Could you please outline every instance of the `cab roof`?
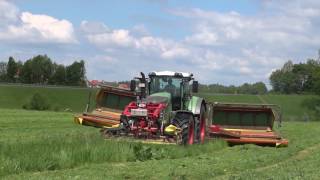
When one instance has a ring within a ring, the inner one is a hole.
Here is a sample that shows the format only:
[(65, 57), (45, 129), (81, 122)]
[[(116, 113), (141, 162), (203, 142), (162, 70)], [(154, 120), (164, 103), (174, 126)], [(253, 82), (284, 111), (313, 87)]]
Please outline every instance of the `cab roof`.
[(170, 76), (174, 77), (175, 76), (187, 78), (190, 78), (194, 75), (191, 73), (182, 72), (166, 71), (152, 71), (154, 72), (150, 72), (149, 75), (150, 76)]

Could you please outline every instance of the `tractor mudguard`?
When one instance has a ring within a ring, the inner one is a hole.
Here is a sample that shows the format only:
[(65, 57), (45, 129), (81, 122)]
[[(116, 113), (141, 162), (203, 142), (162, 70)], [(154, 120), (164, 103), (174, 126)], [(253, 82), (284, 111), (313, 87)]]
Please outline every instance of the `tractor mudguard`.
[(191, 116), (195, 117), (193, 112), (186, 110), (177, 110), (179, 111), (175, 111), (174, 115), (170, 122), (172, 123), (172, 120), (177, 116), (179, 116), (179, 114), (187, 114)]
[(196, 96), (192, 96), (192, 97), (188, 104), (188, 110), (192, 112), (195, 115), (200, 115), (201, 111), (201, 107), (203, 103), (205, 106), (205, 100), (202, 98)]
[(190, 111), (184, 110), (179, 110), (175, 112), (175, 116), (176, 115), (179, 113), (184, 113), (192, 115), (194, 115), (194, 113)]

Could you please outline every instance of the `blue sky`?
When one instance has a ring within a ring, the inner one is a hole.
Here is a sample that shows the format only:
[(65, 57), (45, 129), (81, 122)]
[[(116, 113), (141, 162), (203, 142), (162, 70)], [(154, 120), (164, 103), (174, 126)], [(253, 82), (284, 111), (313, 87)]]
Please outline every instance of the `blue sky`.
[(112, 81), (129, 79), (140, 71), (167, 70), (193, 72), (200, 82), (207, 83), (233, 84), (237, 85), (246, 82), (252, 82), (262, 81), (268, 84), (268, 77), (273, 70), (282, 66), (284, 62), (290, 59), (297, 63), (309, 58), (315, 58), (320, 45), (320, 38), (318, 34), (320, 26), (320, 3), (315, 0), (298, 1), (244, 0), (204, 1), (134, 0), (114, 1), (90, 0), (47, 1), (31, 0), (0, 0), (0, 60), (6, 61), (10, 55), (22, 61), (38, 54), (47, 54), (55, 61), (66, 64), (79, 59), (85, 59), (88, 79), (95, 79)]
[(200, 8), (206, 10), (213, 10), (221, 12), (237, 11), (248, 15), (256, 13), (259, 5), (254, 1), (246, 0), (240, 0), (236, 1), (232, 0), (221, 0), (215, 1), (205, 0), (200, 3), (196, 1), (192, 1), (188, 0), (184, 1), (178, 0), (173, 1), (159, 0), (135, 0), (113, 1), (114, 2), (99, 0), (87, 0), (67, 1), (63, 0), (47, 1), (43, 1), (40, 4), (38, 0), (20, 0), (15, 4), (22, 10), (32, 12), (36, 14), (46, 14), (61, 19), (67, 19), (75, 24), (80, 24), (83, 20), (103, 22), (114, 28), (130, 28), (138, 24), (144, 24), (154, 35), (161, 36), (165, 35), (174, 38), (180, 38), (184, 36), (188, 30), (180, 29), (177, 31), (171, 31), (167, 29), (166, 25), (184, 20), (182, 18), (175, 16), (167, 12), (169, 9), (180, 8)]

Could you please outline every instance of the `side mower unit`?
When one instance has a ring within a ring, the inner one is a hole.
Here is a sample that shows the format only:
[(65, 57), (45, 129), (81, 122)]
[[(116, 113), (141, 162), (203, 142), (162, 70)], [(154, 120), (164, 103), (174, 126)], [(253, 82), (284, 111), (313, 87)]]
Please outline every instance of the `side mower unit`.
[(253, 144), (273, 146), (288, 146), (288, 140), (284, 139), (277, 133), (273, 131), (274, 121), (278, 121), (280, 127), (281, 123), (281, 113), (279, 107), (274, 105), (262, 104), (241, 104), (219, 103), (213, 103), (208, 106), (210, 109), (208, 113), (208, 119), (207, 130), (209, 137), (214, 138), (221, 138), (225, 140), (230, 144)]

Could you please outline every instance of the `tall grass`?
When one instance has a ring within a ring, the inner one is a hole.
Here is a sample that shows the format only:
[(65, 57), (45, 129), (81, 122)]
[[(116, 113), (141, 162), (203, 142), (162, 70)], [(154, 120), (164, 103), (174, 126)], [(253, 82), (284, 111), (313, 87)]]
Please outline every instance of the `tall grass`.
[(0, 153), (1, 151), (0, 158), (2, 162), (2, 166), (0, 169), (0, 176), (11, 174), (15, 174), (23, 172), (53, 170), (72, 168), (81, 165), (93, 163), (114, 162), (128, 162), (137, 161), (141, 158), (133, 152), (134, 147), (140, 146), (150, 148), (151, 154), (151, 159), (173, 159), (194, 156), (207, 153), (224, 147), (224, 143), (209, 143), (205, 145), (186, 148), (174, 146), (149, 145), (136, 143), (132, 143), (120, 141), (107, 141), (101, 142), (101, 138), (91, 137), (78, 137), (49, 139), (44, 137), (42, 140), (26, 143), (22, 142), (18, 142), (1, 146)]
[[(96, 134), (81, 134), (68, 136), (64, 135), (52, 135), (52, 134), (42, 137), (38, 137), (39, 139), (31, 141), (18, 140), (13, 142), (8, 142), (0, 146), (0, 158), (1, 162), (0, 171), (0, 177), (11, 174), (15, 174), (25, 172), (30, 172), (71, 168), (81, 165), (93, 163), (116, 162), (129, 162), (154, 159), (173, 159), (194, 156), (211, 152), (226, 147), (225, 143), (221, 141), (212, 142), (204, 145), (199, 145), (188, 147), (184, 147), (172, 145), (143, 144), (120, 140), (121, 141), (105, 140), (97, 132)], [(141, 159), (145, 154), (144, 150), (147, 150), (149, 154), (147, 159)], [(135, 147), (142, 147), (139, 153), (134, 152)]]
[(99, 135), (89, 136), (84, 134), (80, 134), (77, 136), (67, 136), (59, 135), (43, 137), (39, 137), (39, 140), (34, 140), (30, 142), (18, 141), (13, 142), (0, 146), (0, 155), (2, 163), (2, 166), (0, 170), (0, 174), (3, 175), (16, 173), (20, 173), (26, 171), (34, 171), (53, 170), (67, 168), (71, 168), (80, 164), (92, 163), (93, 162), (97, 163), (106, 162), (123, 162), (134, 159), (130, 143), (124, 143), (108, 141), (103, 141)]

